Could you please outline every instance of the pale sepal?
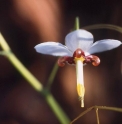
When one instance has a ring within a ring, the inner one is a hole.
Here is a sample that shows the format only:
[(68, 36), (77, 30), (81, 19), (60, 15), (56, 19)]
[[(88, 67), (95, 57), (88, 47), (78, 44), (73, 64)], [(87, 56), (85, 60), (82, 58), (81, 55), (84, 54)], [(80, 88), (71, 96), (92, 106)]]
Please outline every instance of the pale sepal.
[(109, 39), (105, 39), (105, 40), (96, 41), (90, 48), (88, 51), (89, 55), (90, 54), (102, 52), (109, 50), (111, 50), (118, 47), (122, 44), (120, 41), (116, 40)]
[(70, 52), (66, 46), (60, 43), (52, 42), (44, 42), (46, 43), (41, 43), (37, 45), (34, 47), (38, 53), (46, 54), (56, 56), (72, 56), (73, 53), (71, 51)]

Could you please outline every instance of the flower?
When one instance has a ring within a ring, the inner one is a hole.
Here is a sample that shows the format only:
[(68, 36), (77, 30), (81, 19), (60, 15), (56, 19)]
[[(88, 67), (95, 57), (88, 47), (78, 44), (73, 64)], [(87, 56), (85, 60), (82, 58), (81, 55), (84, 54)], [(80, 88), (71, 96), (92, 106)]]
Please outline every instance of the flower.
[(63, 57), (59, 58), (58, 63), (59, 66), (64, 66), (66, 62), (67, 63), (72, 64), (76, 64), (77, 85), (77, 90), (78, 94), (81, 99), (81, 107), (84, 107), (84, 96), (85, 92), (83, 76), (83, 64), (92, 62), (91, 63), (95, 66), (96, 66), (100, 64), (100, 60), (97, 56), (93, 55), (92, 54), (101, 52), (113, 49), (121, 45), (122, 44), (120, 41), (111, 39), (108, 39), (97, 41), (94, 43), (93, 42), (93, 35), (89, 32), (85, 30), (81, 29), (77, 30), (76, 30), (68, 34), (65, 38), (65, 42), (66, 46), (60, 43), (54, 42), (49, 42), (41, 43), (35, 46), (36, 51), (40, 53), (45, 54), (56, 56), (61, 56)]

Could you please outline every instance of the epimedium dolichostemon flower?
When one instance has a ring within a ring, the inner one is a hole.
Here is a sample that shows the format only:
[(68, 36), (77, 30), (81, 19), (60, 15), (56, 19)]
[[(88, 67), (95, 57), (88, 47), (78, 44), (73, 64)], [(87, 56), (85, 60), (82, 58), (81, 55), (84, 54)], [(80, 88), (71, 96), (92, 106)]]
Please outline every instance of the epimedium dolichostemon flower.
[(121, 45), (122, 44), (120, 41), (111, 39), (100, 40), (93, 43), (93, 35), (89, 32), (85, 30), (81, 29), (78, 29), (66, 35), (65, 40), (65, 45), (55, 42), (49, 42), (41, 43), (35, 46), (36, 51), (40, 53), (45, 54), (56, 56), (60, 56), (62, 57), (58, 59), (58, 65), (60, 66), (64, 66), (66, 63), (71, 64), (76, 64), (77, 85), (77, 93), (81, 100), (81, 107), (84, 107), (84, 96), (85, 92), (83, 74), (83, 64), (91, 63), (95, 66), (99, 65), (100, 63), (100, 58), (92, 54), (97, 53), (113, 49)]

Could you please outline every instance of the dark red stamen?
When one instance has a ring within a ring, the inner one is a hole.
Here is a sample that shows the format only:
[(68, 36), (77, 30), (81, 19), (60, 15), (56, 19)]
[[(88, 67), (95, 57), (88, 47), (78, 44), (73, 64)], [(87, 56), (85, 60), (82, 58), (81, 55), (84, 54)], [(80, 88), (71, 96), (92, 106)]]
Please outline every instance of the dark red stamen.
[(74, 59), (73, 57), (71, 57), (67, 58), (68, 65), (69, 64), (75, 64)]
[(70, 64), (75, 64), (75, 60), (74, 62), (76, 56), (76, 58), (78, 58), (82, 57), (86, 60), (83, 61), (84, 65), (86, 62), (86, 64), (91, 63), (95, 66), (98, 66), (100, 64), (100, 60), (97, 56), (93, 55), (91, 55), (85, 56), (84, 52), (79, 48), (74, 52), (73, 57), (69, 57), (69, 56), (62, 57), (58, 59), (58, 65), (62, 67), (67, 63)]
[(70, 64), (75, 64), (74, 59), (75, 58), (71, 57), (65, 56), (66, 57), (62, 57), (58, 59), (58, 65), (62, 67), (67, 63)]
[(58, 65), (62, 67), (65, 66), (66, 61), (67, 57), (62, 57), (58, 59)]
[(84, 63), (88, 63), (93, 62), (91, 63), (95, 66), (98, 66), (100, 64), (100, 60), (99, 57), (98, 57), (94, 55), (87, 55), (89, 56), (85, 56), (85, 60)]

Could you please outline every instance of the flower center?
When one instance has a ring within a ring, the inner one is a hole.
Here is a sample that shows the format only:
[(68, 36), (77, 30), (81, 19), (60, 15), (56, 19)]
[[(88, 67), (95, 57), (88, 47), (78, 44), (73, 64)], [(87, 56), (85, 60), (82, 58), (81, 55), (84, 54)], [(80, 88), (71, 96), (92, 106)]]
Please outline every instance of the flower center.
[(73, 57), (65, 56), (58, 59), (58, 65), (62, 67), (67, 63), (70, 64), (75, 64), (75, 60), (77, 59), (81, 59), (81, 61), (85, 64), (91, 63), (95, 66), (98, 66), (100, 64), (100, 60), (97, 56), (93, 55), (91, 55), (85, 56), (85, 53), (83, 51), (83, 49), (82, 51), (79, 47), (73, 54)]

